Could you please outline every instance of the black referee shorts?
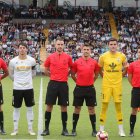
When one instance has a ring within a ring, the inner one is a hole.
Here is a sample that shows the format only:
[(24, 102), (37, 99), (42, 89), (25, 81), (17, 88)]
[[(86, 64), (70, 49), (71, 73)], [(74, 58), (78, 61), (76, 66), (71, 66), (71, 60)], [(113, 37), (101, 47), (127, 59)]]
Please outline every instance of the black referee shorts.
[(134, 87), (131, 92), (131, 106), (132, 108), (136, 108), (140, 107), (140, 88), (138, 88)]
[(49, 81), (47, 89), (45, 104), (50, 105), (55, 105), (56, 103), (57, 97), (58, 99), (58, 105), (64, 106), (68, 106), (69, 104), (69, 90), (67, 82), (54, 81), (52, 80), (50, 81)]
[(74, 90), (73, 93), (74, 95), (73, 106), (83, 106), (83, 103), (85, 99), (86, 105), (87, 106), (93, 106), (91, 107), (97, 106), (96, 97), (96, 93), (95, 89), (93, 85), (89, 86), (79, 86), (77, 85)]
[(1, 106), (4, 102), (3, 97), (3, 92), (1, 82), (0, 85), (0, 104)]

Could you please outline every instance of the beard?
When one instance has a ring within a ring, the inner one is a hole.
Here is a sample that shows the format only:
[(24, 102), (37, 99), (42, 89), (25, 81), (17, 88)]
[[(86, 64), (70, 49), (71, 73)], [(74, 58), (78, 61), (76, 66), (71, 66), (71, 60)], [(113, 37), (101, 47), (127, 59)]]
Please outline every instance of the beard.
[(57, 52), (62, 52), (64, 50), (61, 48), (57, 48)]

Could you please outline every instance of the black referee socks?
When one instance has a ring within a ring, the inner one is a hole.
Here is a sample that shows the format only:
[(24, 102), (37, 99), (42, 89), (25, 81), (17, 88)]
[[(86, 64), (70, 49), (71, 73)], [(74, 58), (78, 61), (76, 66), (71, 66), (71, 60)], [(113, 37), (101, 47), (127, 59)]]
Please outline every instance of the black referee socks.
[(136, 115), (132, 115), (131, 113), (130, 118), (130, 131), (133, 132), (134, 130), (135, 125), (136, 121)]
[(49, 128), (50, 121), (51, 117), (51, 112), (47, 112), (46, 110), (45, 115), (45, 129), (48, 130)]

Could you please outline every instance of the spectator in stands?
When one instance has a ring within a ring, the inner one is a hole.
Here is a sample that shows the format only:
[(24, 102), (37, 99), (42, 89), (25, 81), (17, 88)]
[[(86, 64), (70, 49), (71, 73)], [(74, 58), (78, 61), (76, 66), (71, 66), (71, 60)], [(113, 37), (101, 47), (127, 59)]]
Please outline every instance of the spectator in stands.
[(46, 37), (44, 33), (43, 32), (41, 38), (42, 46), (44, 46), (45, 48)]

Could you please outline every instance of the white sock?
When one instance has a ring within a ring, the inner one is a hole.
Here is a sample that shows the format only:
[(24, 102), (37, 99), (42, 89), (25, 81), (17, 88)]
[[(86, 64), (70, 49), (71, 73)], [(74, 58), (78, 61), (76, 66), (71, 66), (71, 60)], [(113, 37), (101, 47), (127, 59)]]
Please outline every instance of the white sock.
[(32, 130), (33, 118), (34, 120), (33, 108), (31, 107), (27, 107), (27, 116), (28, 126), (28, 130)]
[(119, 126), (118, 124), (119, 131), (122, 131), (120, 132), (124, 131), (123, 126), (121, 123)]
[(18, 130), (18, 124), (20, 116), (20, 108), (14, 108), (13, 115), (14, 126), (14, 130)]
[(104, 131), (104, 126), (102, 125), (100, 125), (100, 131)]

